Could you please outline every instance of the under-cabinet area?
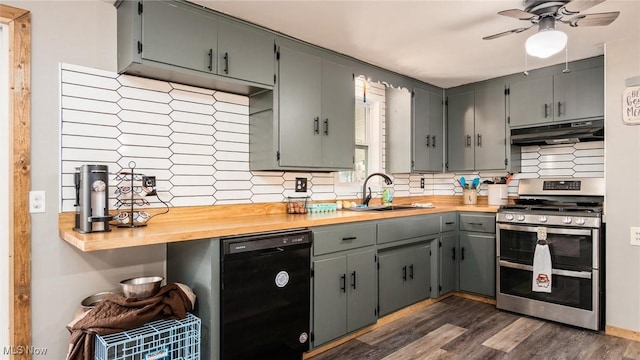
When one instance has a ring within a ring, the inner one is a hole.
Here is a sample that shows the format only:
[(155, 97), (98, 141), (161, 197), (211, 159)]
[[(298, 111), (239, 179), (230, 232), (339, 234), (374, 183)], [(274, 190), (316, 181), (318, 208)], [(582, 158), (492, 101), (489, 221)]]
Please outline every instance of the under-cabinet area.
[[(308, 227), (313, 240), (306, 262), (311, 275), (304, 279), (309, 287), (309, 330), (301, 335), (306, 350), (311, 351), (376, 323), (378, 319), (426, 299), (439, 297), (457, 291), (489, 298), (495, 297), (494, 281), (489, 280), (495, 278), (495, 217), (493, 213), (449, 211), (435, 214), (419, 214), (364, 221)], [(263, 263), (288, 258), (288, 254), (299, 258), (293, 251), (289, 253), (286, 242), (269, 250), (254, 246), (251, 241), (288, 235), (286, 231), (249, 234), (246, 241), (226, 237), (171, 243), (167, 245), (167, 277), (169, 281), (182, 282), (192, 287), (199, 297), (195, 312), (203, 321), (202, 354), (209, 359), (222, 359), (225, 332), (223, 314), (225, 292), (230, 291), (225, 284), (226, 253), (231, 251), (225, 243), (236, 241), (238, 252), (253, 250), (256, 261)], [(277, 291), (285, 291), (290, 284), (295, 284), (305, 272), (283, 270), (290, 266), (283, 263), (279, 266), (260, 266), (262, 278), (274, 280), (263, 282)], [(243, 297), (261, 299), (261, 310), (270, 309), (271, 300), (276, 298), (287, 303), (286, 298), (265, 296), (270, 290), (261, 286), (250, 286), (253, 280), (246, 279), (236, 284)], [(292, 237), (288, 241), (292, 246), (297, 241)]]

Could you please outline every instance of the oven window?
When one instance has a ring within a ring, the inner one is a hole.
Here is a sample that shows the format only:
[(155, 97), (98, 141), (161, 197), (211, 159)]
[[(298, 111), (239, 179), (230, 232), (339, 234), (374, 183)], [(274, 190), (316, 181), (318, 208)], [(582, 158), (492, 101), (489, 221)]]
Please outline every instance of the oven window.
[(552, 275), (552, 289), (551, 293), (532, 292), (532, 272), (524, 270), (502, 267), (500, 267), (500, 293), (507, 294), (547, 302), (588, 310), (592, 310), (593, 306), (592, 297), (592, 292), (593, 280), (589, 279)]
[[(547, 232), (547, 238), (554, 268), (574, 270), (589, 270), (593, 268), (593, 245), (592, 236), (588, 235), (578, 235), (558, 234)], [(529, 265), (533, 265), (533, 259), (537, 238), (537, 234), (533, 232), (508, 229), (500, 229), (500, 258), (506, 260)], [(552, 230), (548, 227), (548, 231)]]

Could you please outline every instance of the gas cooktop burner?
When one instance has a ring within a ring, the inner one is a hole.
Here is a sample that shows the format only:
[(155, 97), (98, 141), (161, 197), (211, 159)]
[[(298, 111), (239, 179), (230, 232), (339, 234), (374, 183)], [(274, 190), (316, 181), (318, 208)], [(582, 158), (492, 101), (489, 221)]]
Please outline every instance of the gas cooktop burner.
[(523, 204), (505, 205), (500, 207), (500, 210), (507, 210), (530, 211), (558, 212), (571, 213), (602, 213), (602, 207), (594, 204), (594, 205), (585, 206), (581, 204), (548, 204), (540, 203), (538, 204)]

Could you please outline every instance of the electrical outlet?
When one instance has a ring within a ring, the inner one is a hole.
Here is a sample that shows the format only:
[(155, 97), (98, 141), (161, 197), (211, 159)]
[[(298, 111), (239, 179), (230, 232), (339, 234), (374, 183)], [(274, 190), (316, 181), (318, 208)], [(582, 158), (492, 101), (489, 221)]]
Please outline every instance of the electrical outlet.
[(30, 213), (44, 213), (45, 211), (46, 202), (45, 191), (29, 191), (29, 209)]
[(631, 227), (630, 230), (630, 244), (636, 246), (640, 246), (640, 227)]
[(423, 189), (425, 188), (425, 180), (426, 179), (422, 178), (420, 180), (420, 188)]
[(306, 192), (307, 190), (307, 179), (305, 178), (295, 178), (295, 192)]

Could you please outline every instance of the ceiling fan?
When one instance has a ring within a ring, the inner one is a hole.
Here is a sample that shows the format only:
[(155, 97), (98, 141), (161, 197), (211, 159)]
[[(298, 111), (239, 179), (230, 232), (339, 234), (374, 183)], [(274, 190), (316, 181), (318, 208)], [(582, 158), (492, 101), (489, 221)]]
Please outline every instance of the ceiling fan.
[(524, 0), (525, 10), (510, 9), (497, 12), (501, 15), (529, 21), (531, 25), (502, 32), (484, 37), (483, 40), (491, 40), (511, 34), (524, 32), (537, 25), (539, 31), (530, 37), (525, 44), (528, 54), (539, 57), (545, 58), (559, 52), (566, 46), (567, 36), (564, 32), (555, 29), (556, 23), (566, 24), (572, 27), (593, 26), (605, 26), (610, 24), (619, 16), (620, 12), (614, 12), (583, 14), (581, 12), (601, 3), (606, 0)]

